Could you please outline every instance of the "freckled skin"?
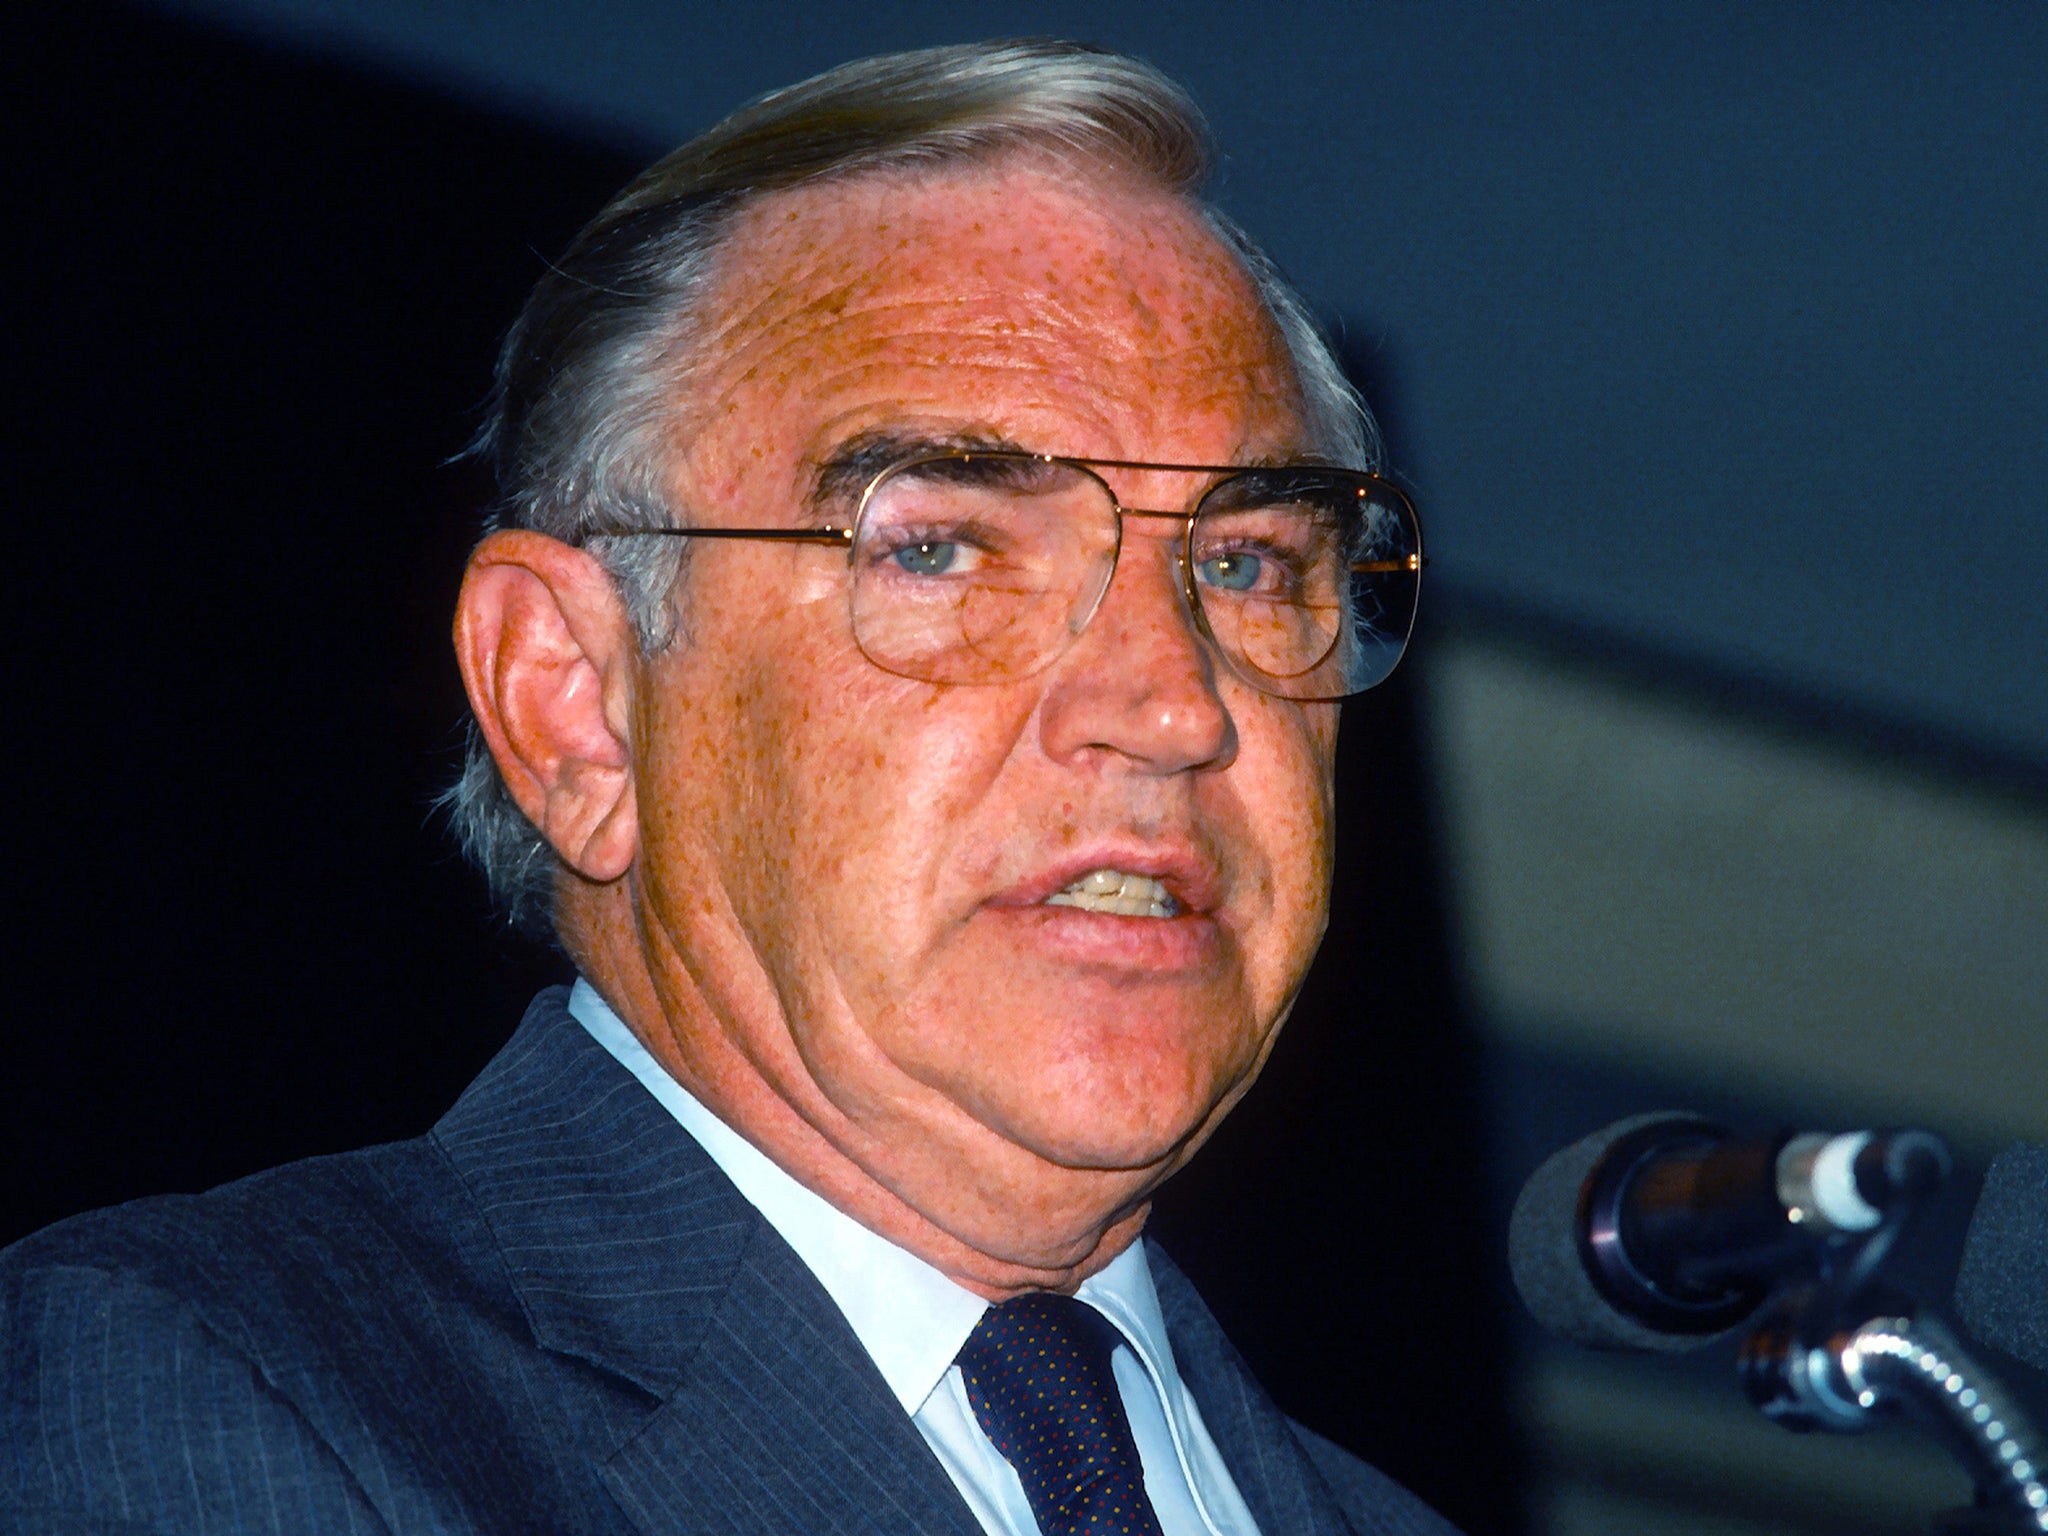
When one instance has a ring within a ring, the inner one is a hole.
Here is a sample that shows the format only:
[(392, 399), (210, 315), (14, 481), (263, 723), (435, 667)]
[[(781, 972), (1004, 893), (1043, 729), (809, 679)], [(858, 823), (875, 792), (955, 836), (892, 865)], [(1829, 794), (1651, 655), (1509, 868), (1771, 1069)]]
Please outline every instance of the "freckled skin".
[[(1199, 640), (1179, 594), (1174, 523), (1131, 520), (1115, 580), (1088, 630), (1045, 672), (998, 686), (946, 687), (899, 679), (865, 662), (851, 639), (845, 556), (825, 548), (700, 540), (685, 579), (686, 642), (635, 667), (630, 698), (632, 861), (621, 878), (564, 878), (557, 915), (573, 955), (670, 1072), (801, 1180), (985, 1295), (1078, 1284), (1136, 1237), (1151, 1193), (1211, 1131), (1262, 1065), (1325, 925), (1337, 707), (1280, 702), (1235, 682)], [(988, 433), (1050, 453), (1215, 464), (1306, 447), (1297, 390), (1282, 347), (1235, 263), (1181, 206), (1159, 194), (1023, 163), (912, 180), (890, 174), (777, 195), (748, 214), (719, 271), (709, 312), (724, 316), (680, 414), (672, 494), (698, 523), (786, 527), (799, 519), (818, 461), (859, 433)], [(1075, 956), (1041, 924), (1047, 909), (1001, 906), (1004, 892), (1103, 840), (1181, 850), (1214, 876), (1213, 945), (1192, 966)], [(1189, 506), (1207, 482), (1191, 474), (1110, 472), (1121, 500), (1154, 509)]]

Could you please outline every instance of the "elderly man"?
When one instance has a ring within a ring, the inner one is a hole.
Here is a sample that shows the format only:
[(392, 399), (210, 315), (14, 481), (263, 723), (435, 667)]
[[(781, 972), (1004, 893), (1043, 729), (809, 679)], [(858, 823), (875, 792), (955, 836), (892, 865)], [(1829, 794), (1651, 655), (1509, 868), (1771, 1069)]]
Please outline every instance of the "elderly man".
[(1367, 422), (1284, 285), (1196, 193), (1205, 154), (1192, 106), (1145, 66), (1062, 44), (965, 47), (860, 62), (754, 104), (652, 168), (601, 214), (539, 286), (507, 342), (486, 440), (505, 500), (464, 581), (455, 639), (477, 726), (456, 812), (469, 845), (515, 914), (545, 914), (583, 979), (537, 1000), (510, 1045), (428, 1137), (65, 1223), (16, 1247), (0, 1266), (7, 1379), (0, 1501), (13, 1530), (1435, 1532), (1442, 1524), (1396, 1487), (1276, 1412), (1180, 1275), (1140, 1240), (1150, 1200), (1253, 1082), (1324, 929), (1338, 700), (1382, 679), (1405, 643), (1421, 559), (1411, 509), (1368, 465)]

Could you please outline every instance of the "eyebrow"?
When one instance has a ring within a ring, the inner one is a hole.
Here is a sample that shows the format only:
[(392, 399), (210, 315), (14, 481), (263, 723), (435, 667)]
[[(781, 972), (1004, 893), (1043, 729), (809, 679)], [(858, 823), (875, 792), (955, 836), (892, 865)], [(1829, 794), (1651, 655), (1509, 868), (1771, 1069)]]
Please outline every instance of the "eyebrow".
[(934, 433), (879, 431), (861, 434), (841, 445), (820, 464), (815, 476), (811, 502), (815, 511), (841, 510), (860, 495), (874, 478), (893, 466), (919, 457), (963, 452), (999, 452), (1025, 454), (1033, 452), (1018, 443), (992, 434), (970, 432)]
[[(965, 452), (1010, 453), (1040, 457), (1046, 456), (1015, 441), (994, 434), (977, 432), (927, 433), (883, 430), (861, 434), (847, 441), (822, 461), (816, 472), (810, 501), (812, 512), (820, 517), (845, 510), (879, 474), (891, 467), (919, 457)], [(1251, 470), (1310, 465), (1339, 467), (1334, 460), (1313, 452), (1281, 452), (1250, 456), (1229, 468)]]

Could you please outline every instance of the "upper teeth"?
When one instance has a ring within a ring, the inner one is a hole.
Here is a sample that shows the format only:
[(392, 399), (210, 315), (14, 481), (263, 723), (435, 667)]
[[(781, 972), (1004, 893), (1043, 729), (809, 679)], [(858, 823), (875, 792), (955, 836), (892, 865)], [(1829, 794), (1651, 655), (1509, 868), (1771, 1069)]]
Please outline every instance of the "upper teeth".
[(1046, 899), (1046, 904), (1069, 905), (1092, 911), (1121, 915), (1171, 918), (1180, 910), (1179, 904), (1159, 881), (1150, 877), (1109, 868), (1092, 871)]

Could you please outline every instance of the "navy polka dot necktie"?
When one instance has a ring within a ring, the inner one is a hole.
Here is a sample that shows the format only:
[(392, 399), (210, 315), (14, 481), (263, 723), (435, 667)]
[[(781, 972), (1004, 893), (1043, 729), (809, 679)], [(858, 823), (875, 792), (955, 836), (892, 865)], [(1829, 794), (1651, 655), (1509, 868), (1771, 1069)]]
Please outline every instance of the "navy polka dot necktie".
[(1043, 1536), (1161, 1536), (1158, 1521), (1144, 1489), (1142, 1468), (1110, 1363), (1118, 1337), (1112, 1325), (1090, 1305), (1053, 1293), (1028, 1293), (991, 1308), (984, 1314), (957, 1357), (972, 1408), (985, 1433), (1017, 1473)]

